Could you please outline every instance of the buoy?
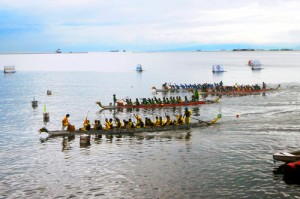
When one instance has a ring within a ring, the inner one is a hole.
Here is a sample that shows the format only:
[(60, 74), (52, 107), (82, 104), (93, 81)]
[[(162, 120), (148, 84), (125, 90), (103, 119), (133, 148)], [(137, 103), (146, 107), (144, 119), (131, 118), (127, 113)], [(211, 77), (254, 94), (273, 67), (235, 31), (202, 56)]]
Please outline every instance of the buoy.
[(44, 114), (43, 112), (43, 121), (47, 123), (48, 121), (49, 123), (50, 119), (49, 113), (45, 112)]
[(81, 136), (80, 134), (80, 144), (90, 144), (90, 135), (86, 134), (82, 134)]
[(52, 91), (51, 90), (47, 90), (47, 95), (52, 95)]
[(284, 166), (284, 174), (283, 178), (286, 183), (289, 184), (300, 184), (300, 161), (297, 162), (289, 163)]
[(38, 101), (35, 100), (35, 98), (33, 98), (32, 105), (33, 108), (37, 108), (38, 106)]

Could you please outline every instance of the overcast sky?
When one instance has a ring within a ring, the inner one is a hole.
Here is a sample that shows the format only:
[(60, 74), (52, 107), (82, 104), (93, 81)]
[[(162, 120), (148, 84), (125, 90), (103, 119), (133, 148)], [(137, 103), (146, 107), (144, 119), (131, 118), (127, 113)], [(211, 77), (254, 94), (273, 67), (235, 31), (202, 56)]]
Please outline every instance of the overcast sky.
[(133, 51), (186, 50), (192, 49), (213, 50), (240, 48), (300, 48), (300, 1), (296, 0), (186, 0), (104, 0), (0, 0), (0, 52), (52, 52), (59, 48), (63, 51), (98, 51), (121, 50)]

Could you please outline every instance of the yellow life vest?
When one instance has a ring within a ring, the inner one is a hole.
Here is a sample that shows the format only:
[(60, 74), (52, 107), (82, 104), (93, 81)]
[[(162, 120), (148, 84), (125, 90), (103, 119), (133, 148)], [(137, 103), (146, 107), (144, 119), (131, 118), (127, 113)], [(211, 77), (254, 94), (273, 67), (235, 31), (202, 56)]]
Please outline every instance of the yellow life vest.
[(112, 127), (110, 122), (108, 120), (105, 124), (105, 129), (111, 129)]

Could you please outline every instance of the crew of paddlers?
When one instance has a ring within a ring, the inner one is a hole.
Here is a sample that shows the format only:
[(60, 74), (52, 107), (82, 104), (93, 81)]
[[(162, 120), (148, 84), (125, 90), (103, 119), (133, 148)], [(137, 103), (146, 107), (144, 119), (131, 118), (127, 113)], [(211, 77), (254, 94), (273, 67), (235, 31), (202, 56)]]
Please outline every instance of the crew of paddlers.
[[(152, 98), (141, 98), (140, 101), (137, 97), (136, 99), (133, 103), (132, 100), (127, 98), (125, 101), (126, 105), (146, 105), (163, 104), (172, 104), (186, 102), (192, 102), (199, 101), (199, 92), (195, 92), (195, 94), (190, 98), (192, 99), (188, 99), (188, 98), (186, 95), (183, 100), (180, 96), (172, 97), (172, 95), (169, 99), (168, 97), (156, 98), (155, 96)], [(121, 100), (120, 104), (117, 105), (122, 105), (122, 101)]]
[[(111, 117), (110, 119), (106, 118), (104, 124), (102, 125), (100, 120), (95, 120), (93, 126), (93, 128), (90, 122), (87, 117), (85, 119), (83, 123), (83, 127), (79, 129), (83, 131), (96, 130), (109, 130), (115, 128), (128, 128), (126, 129), (134, 128), (138, 128), (153, 127), (176, 125), (189, 124), (192, 113), (188, 108), (189, 107), (185, 107), (184, 112), (183, 114), (175, 115), (174, 114), (175, 118), (173, 121), (169, 115), (165, 115), (165, 119), (164, 120), (162, 116), (156, 116), (156, 117), (155, 121), (150, 120), (152, 119), (148, 117), (145, 117), (144, 121), (139, 115), (134, 115), (135, 120), (136, 122), (132, 121), (134, 120), (130, 118), (127, 120), (125, 119), (124, 118), (122, 122), (119, 118), (112, 119)], [(62, 123), (63, 128), (68, 127), (67, 131), (68, 130), (74, 130), (75, 127), (69, 123), (68, 118), (71, 116), (68, 114), (63, 118)], [(74, 129), (69, 129), (72, 128)]]
[[(231, 86), (224, 86), (222, 80), (220, 83), (216, 83), (210, 84), (206, 83), (200, 84), (170, 84), (166, 83), (162, 84), (162, 89), (166, 90), (185, 89), (190, 90), (188, 89), (194, 90), (198, 90), (201, 92), (222, 92), (241, 91), (252, 91), (266, 89), (267, 86), (265, 82), (262, 83), (262, 86), (258, 85), (259, 84), (251, 85), (239, 85), (236, 83), (235, 85)], [(156, 88), (154, 87), (153, 87), (154, 89)]]

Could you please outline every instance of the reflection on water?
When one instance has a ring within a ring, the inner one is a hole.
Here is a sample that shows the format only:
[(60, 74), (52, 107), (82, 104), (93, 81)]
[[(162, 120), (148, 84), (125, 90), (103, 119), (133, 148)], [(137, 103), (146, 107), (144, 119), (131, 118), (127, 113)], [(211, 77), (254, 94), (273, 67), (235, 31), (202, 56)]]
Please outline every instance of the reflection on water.
[(75, 141), (75, 135), (71, 135), (69, 136), (63, 136), (62, 141), (62, 151), (67, 150), (71, 150), (72, 148), (71, 143), (74, 139)]

